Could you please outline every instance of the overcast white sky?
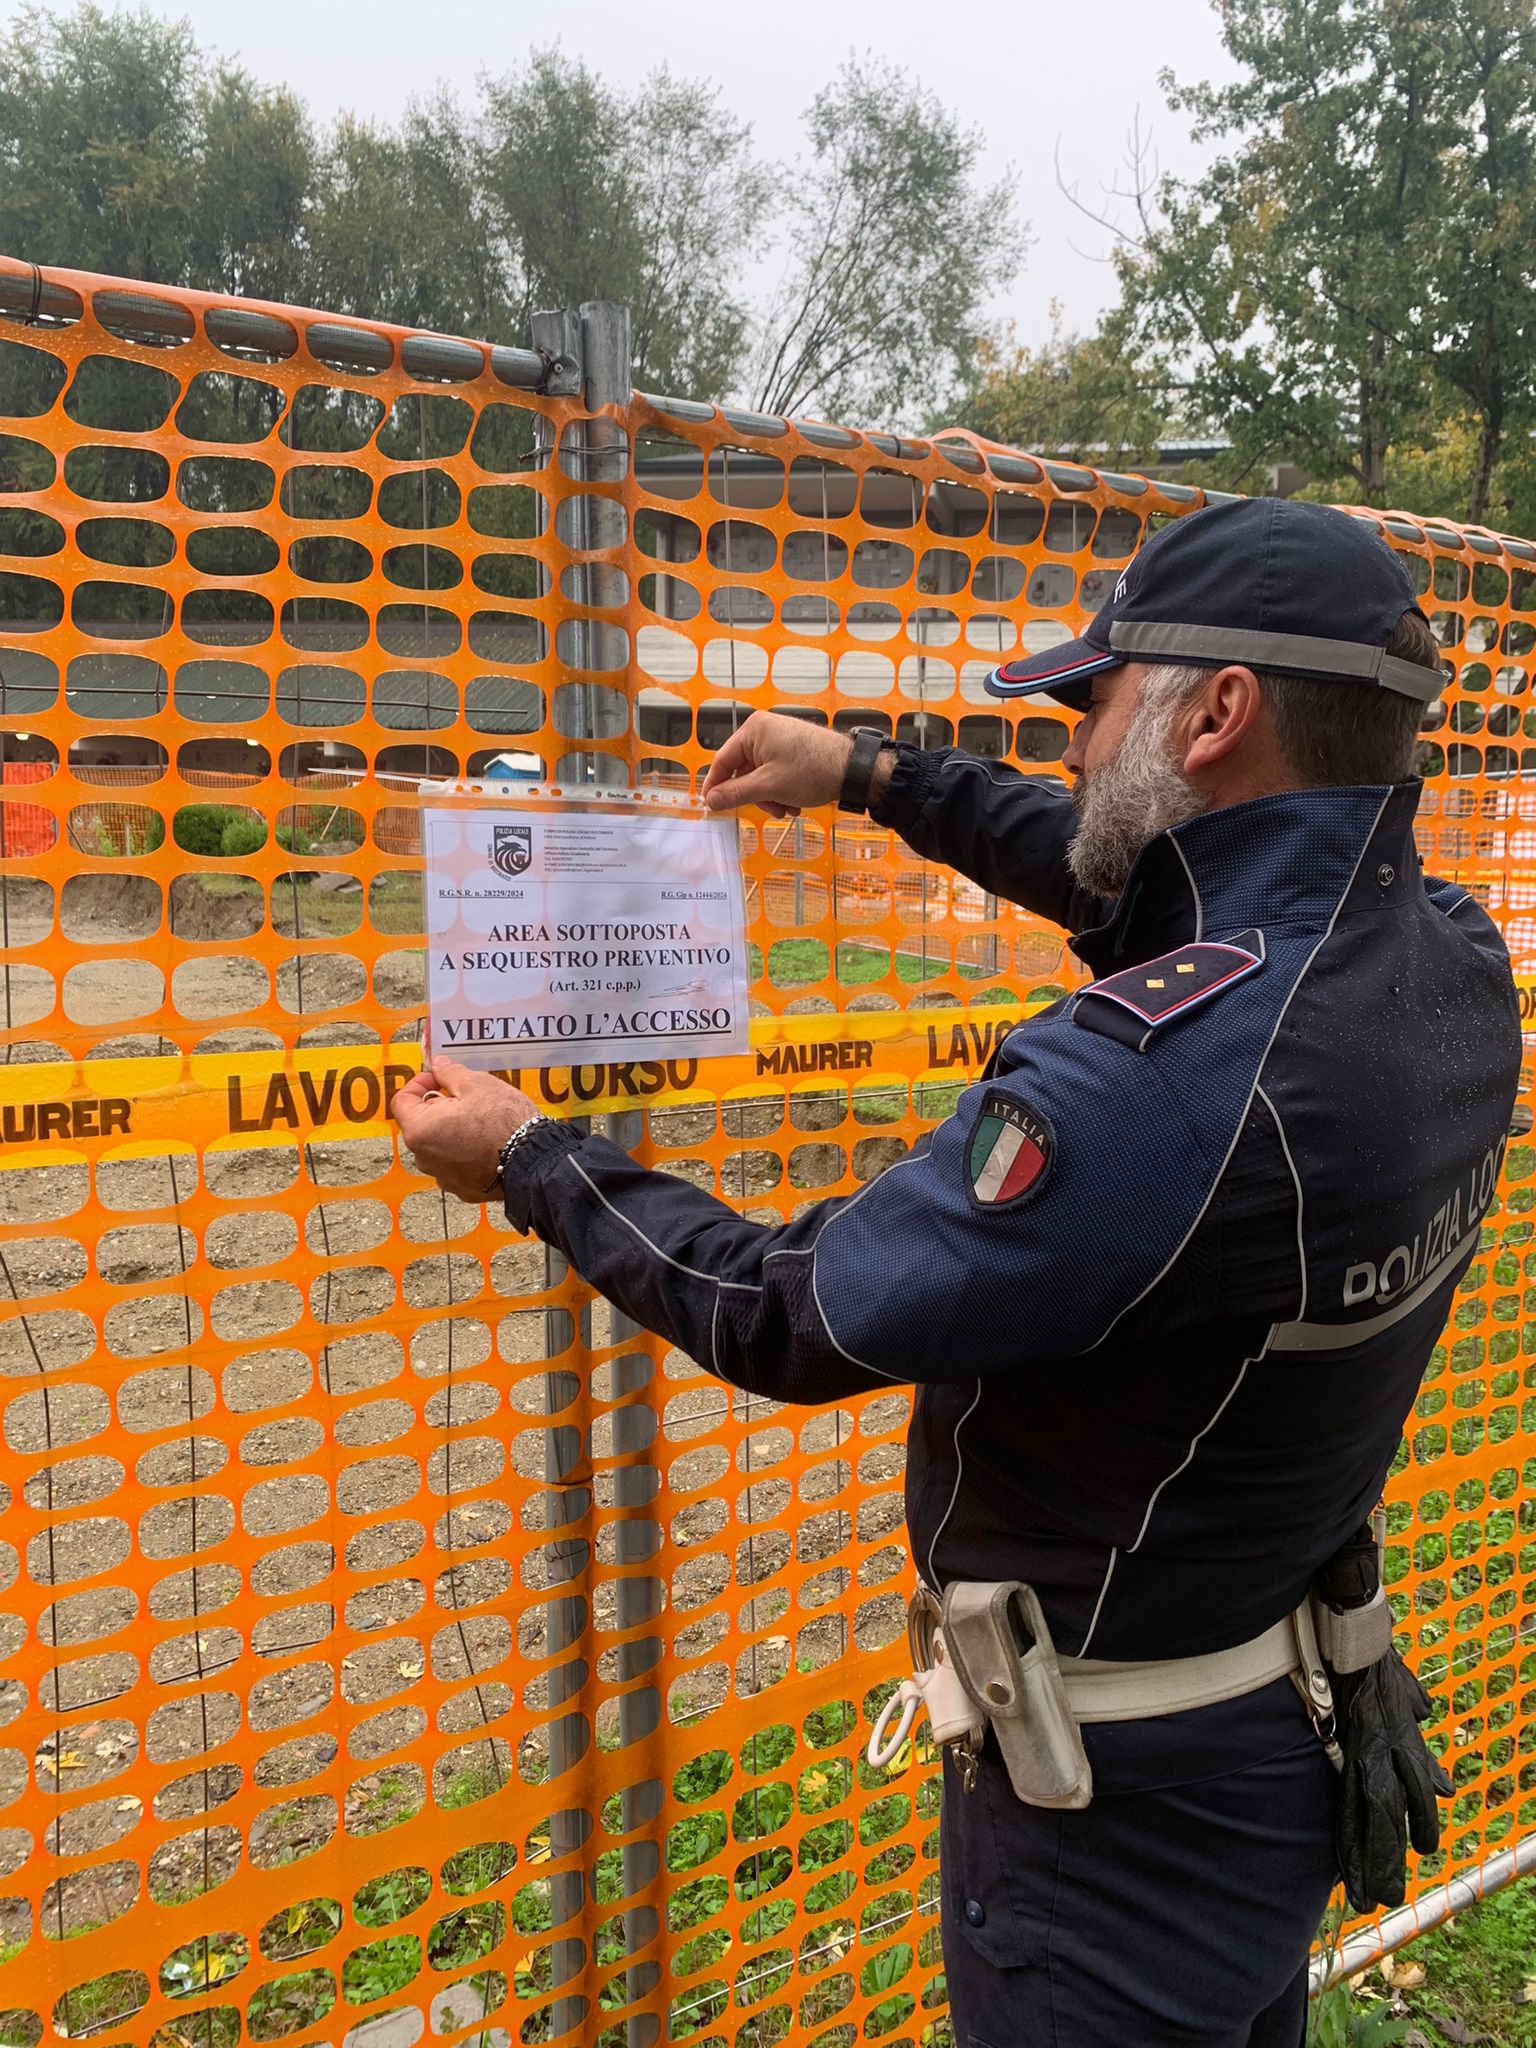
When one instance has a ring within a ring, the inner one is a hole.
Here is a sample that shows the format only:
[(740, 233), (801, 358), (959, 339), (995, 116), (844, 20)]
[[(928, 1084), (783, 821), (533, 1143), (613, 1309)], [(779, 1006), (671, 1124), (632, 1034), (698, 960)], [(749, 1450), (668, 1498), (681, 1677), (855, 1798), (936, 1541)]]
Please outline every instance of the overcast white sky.
[(1111, 175), (1138, 110), (1169, 170), (1192, 170), (1201, 158), (1181, 117), (1167, 112), (1157, 85), (1158, 70), (1168, 64), (1183, 78), (1224, 77), (1230, 72), (1208, 0), (976, 0), (949, 6), (890, 0), (878, 9), (840, 8), (811, 0), (764, 0), (734, 7), (726, 0), (672, 0), (660, 7), (637, 0), (584, 0), (575, 8), (488, 7), (471, 0), (316, 5), (314, 0), (264, 0), (236, 9), (221, 0), (152, 0), (157, 13), (189, 16), (202, 42), (241, 58), (258, 77), (289, 82), (322, 118), (343, 109), (388, 118), (440, 78), (468, 95), (480, 70), (515, 66), (532, 40), (556, 40), (613, 79), (631, 79), (664, 62), (677, 74), (713, 77), (736, 114), (751, 122), (762, 154), (788, 158), (797, 148), (799, 112), (851, 48), (870, 48), (907, 68), (989, 134), (988, 175), (1016, 172), (1019, 212), (1035, 235), (1013, 286), (991, 310), (1016, 321), (1021, 339), (1043, 338), (1051, 299), (1061, 300), (1068, 330), (1087, 328), (1114, 293), (1101, 233), (1075, 215), (1055, 184), (1054, 157), (1090, 198)]

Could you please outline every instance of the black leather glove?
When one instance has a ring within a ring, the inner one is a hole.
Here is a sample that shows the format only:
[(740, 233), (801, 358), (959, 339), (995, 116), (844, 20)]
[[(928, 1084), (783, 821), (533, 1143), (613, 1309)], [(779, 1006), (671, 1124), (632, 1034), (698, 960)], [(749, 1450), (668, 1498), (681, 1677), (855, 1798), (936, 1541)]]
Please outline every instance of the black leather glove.
[(1405, 1894), (1405, 1867), (1409, 1840), (1421, 1855), (1437, 1849), (1441, 1835), (1437, 1799), (1451, 1796), (1452, 1781), (1429, 1751), (1418, 1726), (1434, 1711), (1429, 1696), (1393, 1648), (1371, 1665), (1333, 1679), (1337, 1735), (1343, 1754), (1337, 1833), (1339, 1863), (1351, 1907), (1359, 1914), (1402, 1904)]

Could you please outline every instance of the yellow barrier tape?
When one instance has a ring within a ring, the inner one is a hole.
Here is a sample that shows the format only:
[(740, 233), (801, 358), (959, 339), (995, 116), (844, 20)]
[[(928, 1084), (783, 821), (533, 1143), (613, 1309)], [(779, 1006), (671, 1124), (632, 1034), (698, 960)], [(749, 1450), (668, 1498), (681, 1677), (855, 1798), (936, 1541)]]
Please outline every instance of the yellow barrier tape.
[[(291, 1140), (319, 1133), (377, 1138), (394, 1094), (421, 1068), (418, 1047), (294, 1049), (286, 1052), (47, 1062), (0, 1068), (0, 1168), (50, 1164), (56, 1142), (118, 1157), (158, 1152), (173, 1142), (191, 1148)], [(965, 1080), (980, 1071), (1012, 1026), (1046, 1006), (1033, 1004), (760, 1019), (752, 1025), (752, 1051), (730, 1059), (649, 1061), (505, 1072), (557, 1118), (696, 1103), (761, 1092), (761, 1084), (849, 1081), (861, 1087)]]

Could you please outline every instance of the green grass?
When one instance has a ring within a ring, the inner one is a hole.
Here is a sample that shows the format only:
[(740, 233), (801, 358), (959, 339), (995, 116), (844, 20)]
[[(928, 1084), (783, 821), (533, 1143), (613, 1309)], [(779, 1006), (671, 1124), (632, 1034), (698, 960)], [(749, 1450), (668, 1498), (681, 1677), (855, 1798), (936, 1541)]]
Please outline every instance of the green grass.
[[(295, 1972), (258, 1989), (250, 2001), (251, 2039), (269, 2040), (323, 2021), (335, 2003), (338, 1990), (333, 1969), (322, 1967)], [(347, 2004), (361, 2005), (395, 1995), (422, 1973), (423, 1935), (407, 1931), (357, 1945), (340, 1962), (340, 1992)], [(438, 1971), (458, 1970), (483, 1958), (504, 1937), (508, 1912), (500, 1901), (486, 1900), (457, 1908), (435, 1921), (425, 1935), (425, 1959)], [(327, 1945), (343, 1930), (344, 1916), (340, 1901), (324, 1897), (297, 1901), (268, 1919), (258, 1939), (264, 1958), (290, 1961)], [(405, 1866), (365, 1882), (354, 1894), (352, 1916), (359, 1927), (385, 1928), (418, 1909), (432, 1893), (431, 1875), (420, 1866)], [(442, 1891), (459, 1896), (502, 1882), (517, 1865), (514, 1845), (492, 1839), (455, 1851), (442, 1868)], [(388, 1769), (351, 1822), (353, 1833), (370, 1834), (411, 1821), (422, 1811), (421, 1784), (410, 1772)], [(449, 1779), (438, 1802), (444, 1808), (461, 1808), (495, 1794), (507, 1779), (490, 1759), (476, 1759)], [(493, 1971), (471, 1979), (491, 2010), (505, 1993)]]
[(491, 1760), (477, 1761), (455, 1773), (444, 1790), (439, 1803), (444, 1808), (455, 1809), (494, 1795), (502, 1789), (508, 1778), (508, 1773), (500, 1769)]
[(1358, 1991), (1342, 1983), (1313, 2003), (1307, 2039), (1310, 2048), (1387, 2048), (1390, 2043), (1415, 2041), (1425, 2048), (1465, 2048), (1472, 2042), (1491, 2048), (1536, 2048), (1536, 2002), (1524, 2002), (1525, 1986), (1536, 1982), (1536, 1880), (1528, 1879), (1495, 1893), (1396, 1953), (1395, 1965), (1421, 1964), (1425, 1971), (1424, 1983), (1393, 1993), (1377, 1966), (1366, 1973)]
[[(423, 930), (423, 889), (420, 875), (404, 870), (386, 872), (358, 890), (337, 891), (316, 889), (309, 881), (294, 885), (281, 880), (272, 886), (271, 914), (273, 929), (280, 937), (345, 938), (357, 932), (363, 923), (365, 902), (369, 924), (383, 936), (420, 936)], [(260, 902), (264, 892), (261, 884), (243, 876), (209, 871), (191, 877), (205, 896), (218, 899), (247, 898)]]
[(416, 1777), (407, 1770), (394, 1769), (382, 1772), (377, 1784), (364, 1795), (350, 1823), (353, 1833), (364, 1834), (381, 1832), (415, 1818), (421, 1807), (421, 1787)]
[(420, 1972), (422, 1959), (421, 1940), (416, 1934), (402, 1934), (365, 1944), (353, 1950), (344, 1960), (341, 1972), (343, 1997), (351, 2004), (363, 2004), (391, 1995), (408, 1983)]
[(355, 1893), (353, 1905), (354, 1915), (359, 1924), (368, 1927), (386, 1926), (404, 1917), (422, 1903), (431, 1892), (431, 1880), (427, 1870), (417, 1867), (407, 1867), (388, 1873), (367, 1882)]
[[(836, 980), (842, 986), (862, 986), (886, 979), (893, 970), (899, 982), (912, 985), (941, 978), (949, 972), (948, 948), (940, 948), (926, 964), (920, 951), (898, 952), (891, 957), (883, 947), (864, 946), (852, 941), (837, 942)], [(776, 987), (789, 988), (820, 983), (832, 973), (831, 951), (825, 942), (815, 938), (779, 939), (769, 946), (766, 958), (767, 976)], [(957, 970), (963, 979), (975, 981), (994, 975), (997, 970), (982, 965), (963, 965)], [(761, 949), (751, 946), (750, 979), (757, 980), (765, 970)], [(988, 993), (985, 1000), (1007, 1002), (1018, 999), (1005, 989)]]
[[(1536, 1979), (1536, 1881), (1528, 1879), (1496, 1893), (1414, 1944), (1405, 1954), (1426, 1966), (1426, 1984), (1403, 1995), (1414, 2022), (1434, 2048), (1459, 2048), (1469, 2035), (1488, 2034), (1502, 2048), (1536, 2048), (1536, 2003), (1516, 2002), (1526, 1985)], [(1442, 2031), (1436, 2019), (1452, 2019), (1452, 2030)]]

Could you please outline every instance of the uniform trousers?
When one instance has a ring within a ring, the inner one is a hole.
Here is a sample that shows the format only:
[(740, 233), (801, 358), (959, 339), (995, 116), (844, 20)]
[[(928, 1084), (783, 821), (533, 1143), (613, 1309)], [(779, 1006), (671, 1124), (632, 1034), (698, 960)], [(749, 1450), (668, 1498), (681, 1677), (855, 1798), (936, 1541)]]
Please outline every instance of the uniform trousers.
[(941, 1827), (942, 1941), (956, 2048), (1300, 2048), (1305, 2033), (1308, 1953), (1336, 1879), (1334, 1844), (1335, 1774), (1294, 1690), (1285, 1679), (1248, 1699), (1150, 1722), (1084, 1730), (1095, 1775), (1095, 1796), (1086, 1810), (1067, 1812), (1030, 1807), (1017, 1800), (990, 1734), (970, 1793), (946, 1757)]

